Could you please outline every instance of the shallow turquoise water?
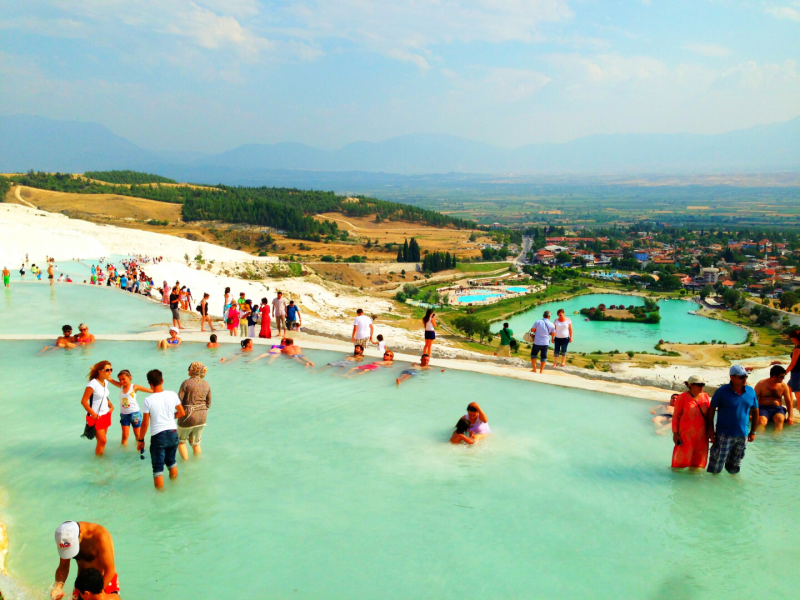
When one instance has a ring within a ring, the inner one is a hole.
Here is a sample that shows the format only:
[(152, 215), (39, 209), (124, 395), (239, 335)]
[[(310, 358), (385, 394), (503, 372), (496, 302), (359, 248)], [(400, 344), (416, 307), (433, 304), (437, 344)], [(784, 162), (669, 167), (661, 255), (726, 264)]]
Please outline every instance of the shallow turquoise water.
[[(0, 364), (7, 365), (0, 388), (2, 513), (11, 537), (10, 569), (32, 586), (35, 597), (44, 597), (58, 562), (52, 535), (60, 521), (72, 519), (101, 522), (113, 533), (123, 598), (279, 598), (338, 599), (483, 597), (488, 598), (792, 598), (800, 581), (795, 568), (765, 569), (794, 555), (798, 546), (791, 518), (800, 470), (800, 429), (761, 436), (750, 446), (739, 477), (670, 472), (671, 440), (654, 434), (647, 402), (468, 373), (430, 371), (395, 389), (394, 380), (402, 366), (346, 381), (328, 371), (313, 374), (286, 359), (267, 364), (218, 363), (216, 356), (234, 354), (233, 348), (212, 352), (191, 344), (160, 353), (149, 343), (99, 343), (93, 347), (38, 355), (38, 342), (0, 342)], [(150, 464), (118, 446), (119, 426), (113, 426), (106, 458), (93, 458), (93, 444), (80, 438), (83, 414), (78, 403), (89, 365), (103, 358), (132, 371), (138, 383), (150, 367), (164, 370), (167, 389), (177, 389), (191, 360), (205, 360), (214, 397), (200, 459), (180, 464), (180, 478), (162, 493), (153, 491)], [(480, 399), (495, 433), (484, 446), (456, 448), (446, 443), (453, 424), (471, 399)], [(335, 358), (332, 353), (308, 352), (318, 364)]]
[(167, 307), (138, 295), (103, 286), (95, 286), (72, 283), (56, 283), (51, 287), (47, 281), (12, 284), (10, 288), (3, 288), (0, 294), (0, 333), (53, 334), (53, 339), (61, 334), (61, 326), (70, 324), (76, 334), (80, 322), (87, 322), (92, 333), (98, 334), (119, 333), (135, 333), (155, 329), (165, 329), (172, 321), (171, 313)]
[(508, 287), (507, 290), (511, 292), (519, 293), (523, 293), (528, 291), (528, 289), (523, 287)]
[(495, 297), (499, 297), (504, 296), (504, 294), (496, 293), (491, 293), (487, 294), (466, 295), (458, 297), (458, 302), (466, 304), (466, 303), (483, 301)]
[[(731, 344), (745, 342), (747, 335), (746, 330), (726, 322), (689, 314), (700, 306), (691, 301), (671, 300), (659, 302), (661, 317), (660, 323), (652, 324), (586, 321), (584, 316), (573, 312), (603, 303), (607, 305), (644, 305), (641, 297), (610, 294), (593, 294), (567, 300), (547, 303), (509, 319), (510, 326), (518, 339), (539, 319), (545, 310), (551, 311), (551, 320), (555, 319), (557, 310), (563, 308), (573, 324), (573, 341), (569, 347), (570, 351), (584, 352), (617, 350), (652, 351), (660, 339), (675, 343), (693, 343), (721, 341)], [(502, 327), (502, 322), (492, 323), (492, 330), (496, 332)]]

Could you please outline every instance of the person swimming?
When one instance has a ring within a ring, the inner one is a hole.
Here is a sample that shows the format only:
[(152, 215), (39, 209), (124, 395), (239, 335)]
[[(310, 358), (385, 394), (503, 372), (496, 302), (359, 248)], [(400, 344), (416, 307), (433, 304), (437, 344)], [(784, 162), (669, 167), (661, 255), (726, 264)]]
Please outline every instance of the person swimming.
[(294, 359), (303, 364), (307, 367), (314, 366), (314, 363), (305, 356), (299, 346), (295, 345), (293, 339), (289, 338), (286, 338), (286, 342), (283, 349), (282, 348), (281, 353)]
[(285, 347), (287, 342), (287, 338), (281, 338), (280, 344), (272, 345), (268, 352), (261, 354), (252, 360), (247, 363), (249, 364), (255, 362), (260, 359), (266, 357), (270, 357), (270, 363), (281, 354), (282, 351)]
[(216, 334), (211, 334), (209, 340), (207, 344), (207, 348), (211, 349), (220, 347), (220, 343), (216, 340), (218, 339)]
[(157, 349), (165, 349), (171, 346), (177, 347), (181, 344), (181, 340), (178, 336), (179, 330), (177, 327), (169, 327), (169, 336), (167, 339), (159, 341), (157, 345)]
[(460, 444), (464, 443), (469, 444), (475, 444), (478, 440), (473, 438), (470, 429), (471, 425), (469, 421), (466, 417), (462, 417), (458, 421), (449, 441), (452, 444)]
[(359, 362), (363, 360), (363, 348), (360, 344), (354, 345), (354, 351), (352, 355), (345, 356), (343, 359), (331, 362), (321, 368), (316, 372), (320, 372), (329, 367), (344, 368), (350, 366), (352, 362)]

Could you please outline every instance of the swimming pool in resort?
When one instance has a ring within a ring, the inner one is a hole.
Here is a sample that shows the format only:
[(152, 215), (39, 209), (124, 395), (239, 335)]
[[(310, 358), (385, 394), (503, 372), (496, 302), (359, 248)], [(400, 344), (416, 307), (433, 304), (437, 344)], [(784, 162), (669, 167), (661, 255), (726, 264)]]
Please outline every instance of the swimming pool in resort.
[[(659, 302), (661, 321), (656, 324), (586, 321), (583, 315), (574, 313), (582, 308), (595, 307), (602, 302), (607, 305), (644, 305), (642, 297), (614, 294), (591, 294), (577, 297), (569, 300), (546, 303), (508, 319), (517, 339), (522, 339), (522, 335), (540, 318), (545, 310), (551, 311), (551, 320), (556, 319), (556, 310), (563, 308), (573, 324), (573, 340), (568, 349), (576, 352), (607, 351), (653, 351), (656, 344), (661, 340), (693, 344), (715, 340), (733, 344), (745, 342), (747, 335), (747, 330), (727, 322), (689, 314), (701, 307), (693, 302), (674, 299)], [(496, 332), (502, 327), (502, 321), (492, 323), (492, 330)]]
[(524, 293), (528, 292), (528, 288), (522, 287), (508, 287), (507, 290), (508, 291), (515, 293)]
[(483, 294), (478, 294), (459, 296), (457, 301), (460, 303), (470, 303), (484, 301), (491, 298), (500, 297), (504, 296), (506, 294), (498, 293), (487, 293)]
[[(0, 479), (3, 491), (2, 515), (12, 540), (8, 568), (31, 587), (29, 597), (45, 597), (57, 562), (52, 530), (65, 518), (103, 523), (112, 533), (124, 598), (213, 598), (235, 597), (356, 598), (449, 598), (469, 594), (499, 598), (596, 598), (783, 597), (793, 594), (800, 580), (791, 568), (779, 577), (763, 566), (763, 556), (789, 556), (796, 548), (795, 533), (786, 525), (798, 479), (800, 430), (762, 436), (750, 447), (739, 477), (670, 472), (671, 440), (654, 434), (646, 402), (471, 373), (432, 370), (395, 389), (394, 381), (402, 366), (347, 381), (328, 371), (313, 375), (294, 362), (219, 364), (217, 357), (234, 353), (233, 347), (211, 351), (190, 343), (169, 352), (157, 352), (150, 342), (102, 342), (79, 351), (38, 354), (39, 342), (0, 342), (3, 375)], [(150, 460), (140, 461), (136, 450), (119, 448), (116, 418), (105, 458), (95, 459), (92, 443), (80, 438), (83, 417), (79, 402), (89, 364), (108, 358), (116, 368), (129, 368), (140, 383), (148, 369), (158, 367), (165, 373), (166, 389), (177, 389), (191, 360), (204, 360), (214, 397), (200, 459), (179, 463), (180, 477), (161, 494), (152, 490)], [(483, 445), (457, 448), (447, 443), (453, 424), (473, 399), (480, 399), (495, 434)], [(319, 365), (339, 356), (326, 352), (308, 352)]]

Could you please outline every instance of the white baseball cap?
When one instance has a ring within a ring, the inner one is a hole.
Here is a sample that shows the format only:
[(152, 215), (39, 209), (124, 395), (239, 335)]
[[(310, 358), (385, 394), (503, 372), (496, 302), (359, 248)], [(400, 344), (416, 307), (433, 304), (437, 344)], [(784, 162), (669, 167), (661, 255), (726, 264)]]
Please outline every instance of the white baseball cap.
[(175, 333), (179, 333), (179, 329), (178, 328), (174, 326), (169, 328), (169, 331), (174, 331)]
[(79, 539), (80, 533), (80, 529), (78, 523), (74, 521), (68, 521), (61, 524), (55, 531), (55, 538), (58, 548), (58, 552), (61, 559), (72, 559), (79, 553), (80, 547)]

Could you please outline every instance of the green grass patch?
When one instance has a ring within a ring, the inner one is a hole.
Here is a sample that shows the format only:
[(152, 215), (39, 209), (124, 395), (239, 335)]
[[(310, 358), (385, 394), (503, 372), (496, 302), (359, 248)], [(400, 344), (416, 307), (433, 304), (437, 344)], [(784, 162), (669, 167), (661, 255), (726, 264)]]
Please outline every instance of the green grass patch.
[(457, 263), (456, 270), (464, 272), (489, 272), (494, 271), (511, 266), (511, 263), (506, 262), (494, 263)]

